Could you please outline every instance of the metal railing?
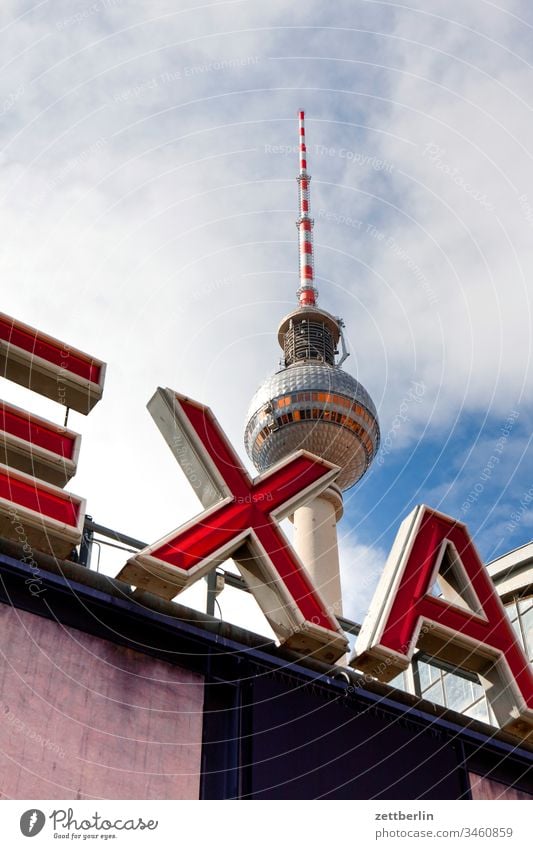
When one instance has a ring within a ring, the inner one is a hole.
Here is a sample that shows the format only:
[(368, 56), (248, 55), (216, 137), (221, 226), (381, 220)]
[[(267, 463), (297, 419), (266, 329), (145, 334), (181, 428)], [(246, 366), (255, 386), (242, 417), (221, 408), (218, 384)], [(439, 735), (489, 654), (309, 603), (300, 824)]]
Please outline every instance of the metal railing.
[[(80, 547), (79, 564), (91, 569), (91, 558), (93, 547), (103, 545), (133, 553), (147, 547), (149, 544), (95, 522), (91, 516), (86, 516), (82, 541)], [(207, 597), (206, 612), (210, 615), (214, 615), (216, 598), (220, 591), (217, 585), (217, 576), (223, 576), (223, 585), (239, 590), (251, 592), (243, 578), (219, 567), (208, 574), (205, 579), (207, 583)], [(345, 632), (357, 636), (361, 628), (360, 624), (344, 617), (337, 617), (339, 624)], [(96, 539), (95, 534), (99, 535), (102, 539)], [(99, 571), (99, 557), (98, 562), (96, 571)]]

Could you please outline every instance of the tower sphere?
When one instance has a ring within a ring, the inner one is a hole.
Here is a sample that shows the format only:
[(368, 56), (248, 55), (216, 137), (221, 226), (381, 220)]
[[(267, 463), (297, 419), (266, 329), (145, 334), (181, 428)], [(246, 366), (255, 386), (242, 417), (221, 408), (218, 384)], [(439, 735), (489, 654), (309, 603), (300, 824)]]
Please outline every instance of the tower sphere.
[[(379, 428), (376, 409), (367, 391), (354, 377), (327, 359), (315, 343), (312, 350), (306, 349), (308, 355), (294, 361), (264, 381), (254, 395), (249, 408), (245, 433), (245, 445), (248, 455), (258, 470), (263, 471), (297, 450), (305, 449), (342, 468), (336, 482), (341, 490), (346, 490), (357, 482), (369, 467), (379, 447)], [(287, 348), (293, 346), (292, 336), (303, 336), (305, 345), (313, 329), (310, 321), (302, 317), (301, 321), (292, 318), (284, 338)], [(315, 335), (327, 335), (319, 322), (320, 310), (315, 310)]]
[(341, 490), (349, 489), (365, 474), (379, 448), (380, 434), (376, 409), (366, 389), (354, 378), (340, 367), (347, 354), (337, 364), (338, 344), (344, 345), (341, 320), (316, 306), (312, 234), (314, 221), (310, 216), (309, 177), (307, 169), (303, 113), (300, 113), (300, 171), (298, 176), (300, 217), (297, 221), (300, 251), (300, 286), (298, 292), (298, 307), (282, 320), (278, 329), (278, 340), (284, 352), (284, 367), (263, 382), (253, 397), (249, 410), (244, 440), (247, 453), (257, 469), (262, 472), (297, 450), (304, 449), (340, 467), (336, 483)]

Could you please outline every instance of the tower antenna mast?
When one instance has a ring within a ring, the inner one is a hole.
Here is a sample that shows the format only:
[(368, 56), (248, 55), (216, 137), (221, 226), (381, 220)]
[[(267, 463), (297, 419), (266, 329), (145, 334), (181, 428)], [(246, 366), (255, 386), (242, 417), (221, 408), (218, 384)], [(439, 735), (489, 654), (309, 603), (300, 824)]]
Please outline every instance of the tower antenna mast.
[(299, 217), (296, 223), (299, 235), (299, 271), (300, 283), (298, 291), (298, 299), (300, 307), (315, 307), (318, 293), (314, 285), (313, 227), (315, 222), (310, 216), (310, 184), (311, 178), (307, 171), (307, 152), (305, 140), (305, 111), (299, 111), (299, 173), (297, 179), (299, 191)]

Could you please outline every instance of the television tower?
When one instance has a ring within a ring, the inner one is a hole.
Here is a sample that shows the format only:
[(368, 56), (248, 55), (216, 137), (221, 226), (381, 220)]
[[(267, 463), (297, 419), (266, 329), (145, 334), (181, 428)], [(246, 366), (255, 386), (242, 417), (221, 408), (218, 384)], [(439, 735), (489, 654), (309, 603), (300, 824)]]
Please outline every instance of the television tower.
[[(310, 215), (310, 176), (307, 171), (304, 114), (303, 110), (299, 114), (299, 216), (297, 220), (299, 247), (299, 282), (297, 308), (283, 318), (278, 328), (278, 341), (283, 351), (284, 367), (263, 382), (255, 394), (250, 405), (244, 439), (247, 454), (261, 473), (296, 450), (304, 449), (340, 467), (336, 483), (311, 502), (295, 511), (293, 516), (295, 548), (334, 615), (342, 615), (342, 606), (336, 524), (343, 515), (343, 492), (353, 486), (368, 469), (379, 447), (380, 433), (376, 409), (368, 393), (361, 384), (340, 367), (347, 357), (342, 330), (344, 322), (317, 306), (317, 291), (314, 281), (313, 230), (314, 222)], [(341, 359), (336, 363), (339, 341), (342, 349)]]

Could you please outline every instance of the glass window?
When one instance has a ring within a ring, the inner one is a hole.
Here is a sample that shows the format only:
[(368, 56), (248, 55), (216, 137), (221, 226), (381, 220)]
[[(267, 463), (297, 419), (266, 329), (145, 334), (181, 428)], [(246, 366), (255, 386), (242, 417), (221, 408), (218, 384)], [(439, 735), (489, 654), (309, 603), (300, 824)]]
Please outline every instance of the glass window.
[(533, 609), (533, 597), (529, 597), (518, 600), (518, 609), (520, 614), (524, 614)]
[(511, 624), (515, 631), (518, 637), (520, 644), (524, 647), (522, 632), (520, 622), (518, 618), (513, 620)]
[(471, 682), (461, 677), (451, 674), (446, 674), (444, 677), (444, 685), (446, 697), (446, 702), (447, 706), (459, 712), (463, 712), (472, 703), (475, 698)]
[(517, 613), (516, 605), (514, 601), (510, 603), (505, 605), (505, 609), (511, 621), (515, 620), (518, 614)]
[(434, 702), (444, 705), (445, 703), (442, 682), (439, 680), (430, 687), (423, 693), (423, 697), (428, 700)]
[(422, 661), (418, 661), (417, 665), (420, 684), (421, 692), (427, 689), (432, 683), (440, 678), (440, 670), (433, 666)]
[(389, 683), (389, 685), (398, 689), (407, 690), (405, 679), (405, 673), (401, 672), (393, 679)]
[(488, 706), (486, 698), (484, 696), (464, 711), (464, 714), (478, 720), (489, 723), (490, 721)]
[(431, 682), (430, 673), (430, 667), (422, 662), (417, 662), (415, 672), (415, 682), (416, 680), (416, 673), (418, 673), (418, 679), (420, 687), (420, 691), (422, 692), (428, 687)]
[(485, 695), (485, 690), (482, 684), (480, 683), (471, 683), (472, 688), (474, 696), (474, 699), (477, 699)]

